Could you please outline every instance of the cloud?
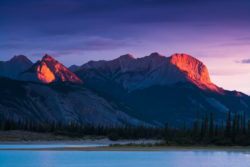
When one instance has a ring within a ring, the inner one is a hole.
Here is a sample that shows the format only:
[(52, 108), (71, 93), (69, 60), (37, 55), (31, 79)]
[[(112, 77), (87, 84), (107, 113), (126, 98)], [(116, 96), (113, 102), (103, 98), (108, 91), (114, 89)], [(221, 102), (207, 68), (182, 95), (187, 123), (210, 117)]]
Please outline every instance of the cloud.
[(250, 37), (242, 37), (240, 38), (235, 38), (230, 41), (232, 42), (226, 42), (219, 45), (217, 45), (217, 46), (221, 47), (220, 46), (224, 47), (222, 46), (246, 46), (250, 45)]
[(108, 38), (101, 37), (95, 36), (97, 37), (91, 37), (86, 40), (82, 41), (78, 41), (72, 42), (65, 47), (60, 46), (60, 45), (55, 48), (57, 48), (55, 54), (58, 56), (62, 56), (66, 55), (75, 54), (81, 53), (87, 51), (104, 51), (109, 50), (124, 49), (131, 46), (138, 45), (132, 41), (125, 39), (119, 39), (121, 40)]
[(224, 43), (220, 45), (217, 45), (218, 47), (223, 46), (246, 46), (250, 45), (250, 41), (244, 41), (240, 42), (232, 42)]
[(250, 37), (243, 37), (241, 38), (237, 38), (238, 41), (250, 41)]
[(6, 43), (4, 44), (0, 44), (0, 49), (12, 49), (19, 48), (19, 44), (13, 43)]
[(190, 1), (182, 0), (125, 0), (127, 1), (119, 0), (102, 0), (104, 1), (88, 0), (83, 1), (77, 0), (65, 0), (61, 1), (57, 0), (48, 0), (40, 1), (22, 0), (23, 1), (12, 0), (15, 2), (0, 4), (0, 13), (4, 22), (25, 23), (23, 24), (29, 23), (38, 24), (38, 27), (46, 25), (46, 23), (56, 21), (58, 26), (52, 25), (57, 28), (59, 32), (64, 30), (65, 25), (61, 26), (60, 22), (71, 20), (75, 21), (68, 24), (78, 25), (76, 27), (83, 25), (87, 26), (90, 20), (95, 20), (98, 22), (102, 22), (102, 27), (111, 22), (128, 23), (133, 23), (172, 22), (186, 22), (195, 21), (199, 23), (217, 22), (221, 24), (225, 22), (225, 21), (234, 23), (248, 20), (250, 12), (247, 4), (246, 6), (247, 1), (243, 0), (238, 0), (236, 4), (235, 2), (228, 3), (224, 1), (217, 1), (213, 0), (209, 1), (188, 0)]
[(78, 36), (80, 37), (72, 36), (61, 36), (63, 37), (57, 36), (59, 37), (50, 37), (34, 39), (28, 39), (24, 41), (20, 42), (13, 42), (11, 41), (7, 43), (0, 43), (0, 48), (3, 49), (28, 49), (30, 48), (35, 49), (52, 50), (57, 51), (72, 50), (93, 51), (114, 50), (114, 49), (125, 48), (132, 46), (136, 46), (139, 42), (138, 41), (136, 42), (130, 39), (115, 39), (98, 36), (90, 36), (92, 37), (84, 36)]
[[(136, 41), (129, 39), (115, 39), (98, 36), (87, 37), (81, 36), (77, 38), (68, 36), (64, 36), (64, 38), (59, 38), (59, 36), (56, 40), (53, 38), (48, 39), (46, 38), (37, 42), (37, 40), (32, 40), (28, 41), (28, 40), (24, 43), (20, 43), (15, 45), (15, 48), (20, 49), (24, 49), (28, 50), (28, 48), (33, 48), (28, 52), (32, 53), (30, 55), (34, 57), (39, 57), (44, 54), (47, 53), (51, 54), (56, 57), (70, 55), (74, 54), (83, 55), (84, 52), (103, 51), (113, 51), (121, 49), (125, 49), (140, 44), (140, 41)], [(4, 44), (7, 45), (3, 47), (13, 48), (12, 47), (12, 43), (8, 43), (10, 44)], [(0, 47), (1, 49), (1, 44)]]
[(247, 74), (248, 72), (247, 70), (241, 69), (213, 69), (211, 70), (210, 68), (209, 73), (211, 76), (233, 76), (243, 74)]
[(104, 50), (115, 49), (128, 47), (136, 44), (132, 44), (132, 42), (127, 40), (116, 40), (108, 38), (97, 37), (93, 37), (86, 41), (83, 47), (84, 50)]
[[(148, 50), (154, 50), (160, 47), (155, 45), (163, 42), (166, 46), (171, 43), (172, 50), (179, 49), (185, 49), (185, 47), (190, 46), (187, 37), (192, 36), (194, 43), (198, 51), (199, 46), (195, 44), (200, 40), (204, 41), (215, 33), (219, 39), (221, 34), (218, 30), (216, 26), (221, 27), (223, 31), (235, 27), (241, 27), (244, 22), (246, 29), (250, 27), (249, 17), (250, 11), (248, 6), (249, 0), (241, 0), (237, 1), (229, 0), (223, 0), (219, 1), (215, 0), (208, 1), (192, 0), (125, 0), (104, 0), (100, 1), (96, 0), (45, 0), (41, 1), (27, 0), (14, 0), (10, 1), (0, 1), (0, 18), (1, 22), (0, 29), (4, 29), (0, 32), (1, 40), (4, 45), (0, 46), (2, 52), (12, 52), (13, 48), (18, 51), (34, 50), (46, 52), (53, 51), (64, 54), (75, 53), (81, 51), (109, 51), (113, 49), (126, 49), (129, 47), (136, 51), (140, 49), (136, 40), (144, 41), (148, 46), (141, 46), (141, 49)], [(235, 40), (228, 40), (226, 45), (250, 45), (247, 39), (239, 39), (239, 41)], [(7, 40), (14, 37), (19, 37), (25, 41), (20, 42)], [(59, 35), (67, 38), (57, 39)], [(179, 44), (186, 40), (187, 38), (187, 44)], [(247, 36), (245, 32), (237, 31)], [(166, 47), (160, 49), (165, 50), (169, 49)], [(234, 26), (228, 26), (229, 23)]]
[(240, 63), (247, 64), (249, 64), (250, 63), (250, 59), (244, 59), (240, 61)]

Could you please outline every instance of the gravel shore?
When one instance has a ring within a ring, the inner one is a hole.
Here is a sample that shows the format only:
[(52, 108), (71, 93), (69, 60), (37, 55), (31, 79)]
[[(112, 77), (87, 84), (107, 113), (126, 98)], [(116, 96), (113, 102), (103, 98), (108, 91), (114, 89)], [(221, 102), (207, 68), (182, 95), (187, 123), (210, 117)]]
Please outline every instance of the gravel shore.
[(103, 137), (87, 136), (83, 138), (72, 138), (65, 136), (56, 135), (49, 133), (40, 133), (25, 131), (0, 131), (0, 145), (10, 144), (17, 145), (24, 145), (28, 144), (39, 145), (87, 145), (100, 145), (121, 144), (125, 144), (132, 143), (136, 144), (147, 143), (151, 143), (153, 144), (157, 142), (161, 142), (161, 140), (146, 140), (142, 139), (138, 140), (124, 140), (112, 141), (107, 138)]

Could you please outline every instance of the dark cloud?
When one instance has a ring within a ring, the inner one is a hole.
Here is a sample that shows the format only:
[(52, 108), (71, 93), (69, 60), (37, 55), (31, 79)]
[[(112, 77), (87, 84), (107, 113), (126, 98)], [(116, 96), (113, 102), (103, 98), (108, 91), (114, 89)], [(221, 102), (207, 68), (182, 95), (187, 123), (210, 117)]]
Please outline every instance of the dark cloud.
[(217, 47), (220, 46), (237, 46), (235, 47), (240, 46), (248, 46), (249, 45), (250, 47), (250, 37), (240, 37), (242, 38), (237, 38), (230, 41), (231, 42), (226, 42), (217, 46)]
[(0, 49), (11, 49), (20, 48), (20, 45), (15, 43), (6, 43), (4, 44), (0, 44)]
[[(250, 0), (83, 0), (43, 0), (39, 1), (31, 0), (0, 0), (0, 18), (1, 22), (0, 27), (0, 44), (1, 52), (7, 52), (14, 48), (16, 49), (45, 50), (54, 50), (62, 52), (66, 50), (112, 50), (110, 49), (134, 46), (130, 41), (123, 39), (148, 40), (145, 36), (152, 35), (163, 32), (165, 37), (171, 27), (172, 32), (168, 35), (182, 40), (181, 34), (188, 26), (194, 28), (187, 32), (195, 37), (197, 30), (206, 30), (204, 34), (212, 31), (216, 33), (215, 25), (226, 29), (234, 26), (250, 28), (249, 16), (250, 16)], [(238, 41), (228, 41), (228, 45), (248, 45), (248, 39), (242, 39)], [(23, 41), (17, 42), (12, 38), (18, 38)], [(99, 37), (94, 40), (93, 36)], [(57, 39), (61, 37), (67, 38)]]
[(244, 59), (240, 61), (240, 63), (247, 64), (249, 64), (250, 63), (250, 59)]
[(38, 22), (45, 21), (62, 21), (70, 19), (85, 22), (89, 20), (102, 20), (116, 22), (123, 21), (136, 23), (141, 22), (143, 23), (177, 21), (195, 21), (204, 22), (208, 21), (223, 22), (245, 22), (250, 13), (249, 7), (250, 3), (246, 0), (228, 1), (221, 0), (217, 1), (213, 0), (209, 1), (205, 0), (197, 1), (199, 0), (176, 0), (126, 0), (127, 1), (119, 0), (107, 0), (99, 1), (91, 0), (78, 1), (80, 0), (62, 1), (55, 0), (35, 1), (26, 0), (20, 1), (16, 1), (7, 3), (3, 3), (0, 8), (0, 12), (4, 17), (7, 22), (7, 18), (15, 20), (21, 23), (24, 21)]
[[(227, 0), (209, 0), (137, 0), (104, 0), (100, 1), (94, 0), (45, 0), (41, 1), (27, 0), (11, 0), (0, 0), (0, 14), (1, 26), (7, 27), (1, 31), (12, 36), (31, 36), (35, 37), (46, 36), (84, 34), (93, 35), (114, 34), (118, 31), (118, 36), (127, 35), (125, 31), (121, 27), (127, 27), (130, 25), (134, 25), (141, 26), (142, 28), (156, 24), (175, 23), (181, 23), (184, 25), (197, 24), (197, 26), (203, 25), (203, 28), (209, 27), (205, 25), (225, 25), (246, 24), (250, 27), (249, 17), (250, 13), (250, 3), (246, 0)], [(134, 31), (131, 29), (127, 29), (126, 31)], [(31, 31), (34, 34), (30, 35)]]
[(249, 2), (243, 0), (235, 1), (217, 1), (213, 0), (209, 1), (201, 0), (132, 0), (105, 0), (101, 1), (93, 0), (45, 0), (41, 1), (27, 0), (11, 0), (13, 1), (2, 0), (0, 3), (0, 18), (1, 22), (0, 26), (6, 26), (0, 32), (0, 36), (4, 35), (12, 38), (16, 36), (26, 38), (40, 38), (47, 37), (53, 40), (57, 35), (100, 36), (105, 36), (109, 38), (114, 38), (135, 37), (140, 34), (143, 34), (144, 30), (149, 29), (153, 26), (157, 27), (175, 24), (180, 27), (185, 27), (189, 25), (195, 25), (202, 29), (211, 29), (215, 25), (220, 25), (226, 27), (233, 25), (247, 24), (250, 28), (249, 18), (250, 14)]
[[(101, 37), (97, 36), (89, 37), (72, 38), (66, 36), (62, 37), (58, 37), (57, 40), (48, 41), (45, 37), (44, 41), (47, 41), (47, 44), (45, 45), (38, 42), (38, 40), (24, 41), (20, 42), (0, 44), (0, 49), (23, 49), (27, 50), (32, 47), (32, 50), (38, 50), (51, 51), (55, 52), (57, 56), (69, 55), (69, 54), (82, 52), (87, 51), (98, 51), (113, 50), (125, 48), (132, 46), (136, 46), (139, 42), (135, 43), (135, 41), (133, 41), (126, 39), (114, 39)], [(38, 56), (39, 56), (40, 52), (35, 52), (35, 53), (31, 55)]]
[(66, 51), (70, 50), (70, 52), (73, 51), (94, 51), (113, 50), (122, 48), (126, 48), (130, 46), (134, 46), (136, 45), (134, 41), (127, 40), (123, 39), (115, 39), (107, 38), (97, 36), (91, 37), (84, 39), (80, 39), (80, 38), (76, 40), (72, 39), (64, 42), (53, 44), (53, 42), (49, 48), (51, 50)]

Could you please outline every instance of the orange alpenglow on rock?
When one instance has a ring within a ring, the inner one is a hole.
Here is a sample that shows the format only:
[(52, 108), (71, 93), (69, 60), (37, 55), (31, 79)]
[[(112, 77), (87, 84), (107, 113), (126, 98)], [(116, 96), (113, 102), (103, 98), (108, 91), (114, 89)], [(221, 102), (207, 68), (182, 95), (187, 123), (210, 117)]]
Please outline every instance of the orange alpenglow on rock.
[[(59, 81), (66, 82), (66, 81), (76, 83), (83, 83), (74, 73), (67, 69), (67, 68), (47, 54), (42, 58), (41, 64), (44, 65), (44, 71), (43, 75), (40, 75), (43, 78), (38, 78), (42, 81), (48, 83), (55, 81)], [(38, 77), (39, 77), (39, 73), (38, 72)], [(43, 67), (42, 68), (43, 70)]]
[(47, 66), (45, 62), (41, 62), (41, 64), (37, 66), (37, 76), (39, 79), (40, 80), (45, 83), (49, 83), (54, 81), (55, 80), (55, 76), (50, 70)]
[(28, 70), (20, 75), (21, 79), (29, 81), (36, 81), (45, 83), (58, 82), (66, 82), (79, 83), (83, 83), (81, 79), (80, 79), (72, 72), (64, 66), (59, 62), (47, 54), (41, 59), (43, 60), (39, 61), (32, 66), (30, 70)]
[(200, 88), (205, 90), (208, 89), (218, 92), (223, 93), (223, 89), (220, 88), (215, 85), (211, 82), (207, 68), (202, 62), (191, 56), (186, 54), (180, 54), (178, 53), (173, 55), (172, 54), (170, 62), (177, 67), (180, 71), (184, 73), (188, 79)]
[(172, 85), (178, 83), (191, 83), (196, 86), (205, 91), (209, 91), (216, 92), (222, 94), (226, 92), (221, 88), (212, 83), (210, 79), (207, 67), (200, 61), (193, 57), (186, 54), (175, 54), (169, 57), (166, 57), (156, 52), (155, 52), (147, 56), (140, 58), (134, 58), (129, 54), (121, 56), (116, 59), (108, 61), (92, 61), (81, 66), (76, 73), (81, 77), (87, 80), (93, 81), (102, 78), (102, 80), (108, 82), (111, 80), (116, 83), (120, 85), (127, 91), (133, 91), (137, 89), (141, 89), (148, 88), (152, 86), (159, 86)]

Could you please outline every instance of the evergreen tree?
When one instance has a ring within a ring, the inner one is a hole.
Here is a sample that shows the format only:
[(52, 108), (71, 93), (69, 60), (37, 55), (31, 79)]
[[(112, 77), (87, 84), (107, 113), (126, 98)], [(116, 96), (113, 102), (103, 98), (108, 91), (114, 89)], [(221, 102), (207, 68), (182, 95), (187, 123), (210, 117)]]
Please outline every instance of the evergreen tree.
[(219, 133), (218, 130), (219, 129), (217, 124), (216, 123), (215, 130), (215, 137), (217, 137)]
[(239, 134), (240, 132), (240, 115), (237, 114), (236, 121), (236, 134)]
[(3, 124), (0, 116), (0, 130), (3, 130)]
[(214, 123), (213, 118), (213, 114), (211, 111), (210, 115), (210, 119), (209, 128), (209, 137), (212, 138), (213, 138), (214, 134)]
[(225, 135), (226, 137), (230, 137), (231, 135), (231, 112), (229, 109), (228, 114), (228, 115), (226, 123)]
[(238, 116), (234, 115), (232, 127), (232, 135), (231, 135), (233, 143), (235, 141), (236, 131), (236, 127), (237, 117)]
[(207, 114), (206, 114), (202, 121), (201, 129), (200, 134), (200, 139), (204, 139), (207, 135), (208, 129), (208, 118)]
[(193, 136), (196, 137), (198, 136), (199, 130), (199, 109), (197, 112), (197, 117), (195, 123), (194, 121), (193, 132)]
[(248, 120), (248, 135), (250, 135), (250, 120)]
[(184, 119), (183, 127), (183, 131), (185, 134), (186, 130), (186, 121)]
[(243, 119), (243, 134), (246, 134), (246, 112), (244, 112)]
[(167, 143), (168, 143), (169, 137), (169, 130), (168, 123), (165, 123), (164, 134), (164, 138)]

